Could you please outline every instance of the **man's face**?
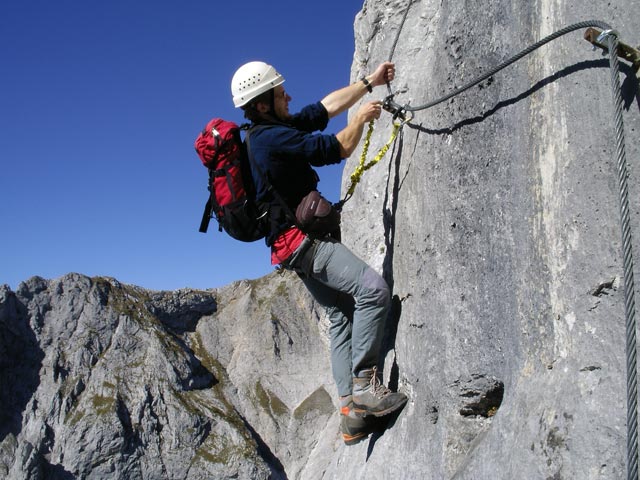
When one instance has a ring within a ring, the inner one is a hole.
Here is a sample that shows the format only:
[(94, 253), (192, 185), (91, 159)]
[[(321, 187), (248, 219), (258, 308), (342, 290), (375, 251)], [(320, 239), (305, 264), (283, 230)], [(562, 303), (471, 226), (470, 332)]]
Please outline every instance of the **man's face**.
[(282, 85), (279, 85), (274, 88), (274, 107), (276, 116), (281, 120), (286, 121), (291, 117), (288, 106), (291, 97), (287, 94)]

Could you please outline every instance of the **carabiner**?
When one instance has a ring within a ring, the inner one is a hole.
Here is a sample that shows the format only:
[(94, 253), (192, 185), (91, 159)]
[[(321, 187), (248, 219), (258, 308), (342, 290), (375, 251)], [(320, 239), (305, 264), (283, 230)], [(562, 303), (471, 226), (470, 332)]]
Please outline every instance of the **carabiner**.
[(393, 100), (394, 94), (391, 94), (386, 97), (383, 102), (382, 108), (387, 111), (393, 115), (393, 119), (399, 118), (403, 120), (403, 124), (406, 123), (405, 118), (406, 111), (405, 111), (404, 107), (397, 103)]

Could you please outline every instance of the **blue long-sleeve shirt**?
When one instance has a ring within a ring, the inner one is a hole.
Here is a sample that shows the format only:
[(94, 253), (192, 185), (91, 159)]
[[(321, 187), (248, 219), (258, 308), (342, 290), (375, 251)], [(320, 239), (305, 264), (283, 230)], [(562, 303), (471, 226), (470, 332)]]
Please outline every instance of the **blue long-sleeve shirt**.
[[(273, 186), (287, 201), (290, 207), (295, 208), (301, 199), (317, 186), (318, 177), (312, 167), (339, 163), (342, 159), (340, 155), (340, 146), (334, 134), (316, 134), (312, 132), (325, 130), (329, 120), (328, 114), (321, 102), (305, 106), (298, 114), (293, 115), (288, 124), (260, 123), (269, 127), (254, 129), (251, 134), (250, 144), (253, 158), (262, 171), (267, 174)], [(260, 172), (252, 171), (256, 187), (258, 200), (264, 200), (267, 196), (267, 188)]]
[[(339, 163), (342, 159), (340, 152), (340, 145), (334, 134), (313, 133), (325, 129), (329, 120), (328, 113), (320, 101), (305, 107), (291, 118), (287, 124), (262, 123), (265, 127), (252, 129), (250, 136), (250, 147), (253, 158), (263, 175), (252, 166), (252, 172), (256, 188), (257, 199), (278, 206), (277, 201), (270, 196), (267, 185), (262, 176), (266, 174), (271, 184), (293, 212), (305, 195), (317, 188), (318, 177), (313, 167)], [(266, 243), (270, 246), (279, 231), (272, 231)], [(291, 225), (283, 218), (277, 230), (281, 230)]]

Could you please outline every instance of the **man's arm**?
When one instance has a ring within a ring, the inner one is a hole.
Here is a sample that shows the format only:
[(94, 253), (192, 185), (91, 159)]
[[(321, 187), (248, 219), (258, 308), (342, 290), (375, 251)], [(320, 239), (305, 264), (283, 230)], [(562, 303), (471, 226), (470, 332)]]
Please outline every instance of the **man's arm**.
[[(335, 116), (350, 108), (368, 92), (368, 88), (362, 80), (331, 93), (320, 101), (326, 109), (330, 118)], [(384, 62), (371, 74), (365, 77), (372, 88), (376, 86), (382, 85), (393, 80), (395, 75), (395, 67), (393, 63), (389, 62)]]
[(342, 158), (346, 158), (350, 156), (357, 146), (361, 138), (365, 124), (372, 120), (379, 118), (382, 108), (382, 101), (371, 101), (361, 106), (345, 128), (335, 135), (340, 145), (340, 154)]

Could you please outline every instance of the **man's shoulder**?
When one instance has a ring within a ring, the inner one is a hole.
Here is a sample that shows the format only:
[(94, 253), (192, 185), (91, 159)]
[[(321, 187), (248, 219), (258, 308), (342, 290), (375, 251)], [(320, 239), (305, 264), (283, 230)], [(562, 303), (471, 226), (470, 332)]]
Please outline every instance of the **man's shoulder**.
[(292, 116), (292, 124), (301, 131), (312, 132), (318, 130), (324, 130), (328, 123), (329, 119), (327, 110), (322, 103), (318, 101), (318, 102), (310, 104), (302, 108), (299, 113)]
[(265, 142), (269, 142), (271, 139), (291, 134), (291, 132), (296, 130), (294, 126), (278, 123), (263, 123), (252, 126), (249, 132), (252, 142), (256, 141), (260, 143)]
[(288, 141), (297, 142), (315, 131), (324, 130), (328, 122), (328, 115), (321, 102), (305, 106), (300, 112), (293, 115), (287, 123), (274, 121), (272, 122), (263, 122), (252, 125), (249, 130), (251, 141), (256, 147), (262, 147), (275, 144), (275, 143), (284, 144), (288, 143)]

